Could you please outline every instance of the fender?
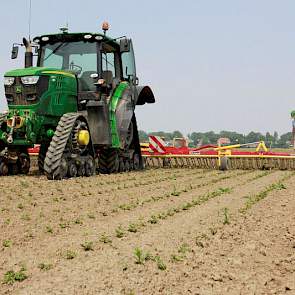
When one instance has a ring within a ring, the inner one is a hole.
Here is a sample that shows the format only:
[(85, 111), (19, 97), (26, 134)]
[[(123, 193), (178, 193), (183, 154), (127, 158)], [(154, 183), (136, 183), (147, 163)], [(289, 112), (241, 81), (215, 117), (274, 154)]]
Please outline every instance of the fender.
[(136, 87), (137, 93), (136, 105), (143, 105), (146, 103), (155, 103), (155, 98), (152, 89), (148, 86), (138, 86)]

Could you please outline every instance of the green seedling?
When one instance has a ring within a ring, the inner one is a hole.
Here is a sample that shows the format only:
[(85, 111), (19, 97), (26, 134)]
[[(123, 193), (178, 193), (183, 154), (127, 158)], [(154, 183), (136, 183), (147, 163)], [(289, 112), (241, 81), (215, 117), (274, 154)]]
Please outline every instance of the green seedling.
[(93, 242), (86, 242), (82, 244), (81, 245), (85, 252), (86, 251), (93, 251), (94, 250), (93, 247)]
[(60, 223), (59, 225), (61, 229), (69, 228), (70, 227), (69, 223)]
[(183, 243), (185, 244), (182, 244), (178, 250), (178, 253), (185, 254), (190, 251), (190, 248), (188, 244), (187, 243)]
[(161, 256), (156, 255), (154, 259), (157, 264), (158, 269), (162, 270), (166, 270), (167, 266), (166, 265), (160, 257)]
[(173, 196), (179, 196), (180, 194), (180, 192), (176, 190), (176, 186), (174, 186), (174, 189), (172, 193), (170, 194)]
[(50, 226), (46, 226), (46, 232), (49, 233), (53, 233), (53, 228)]
[(136, 264), (144, 264), (145, 261), (152, 260), (153, 258), (151, 254), (147, 252), (148, 253), (143, 253), (145, 252), (141, 249), (137, 247), (137, 248), (134, 249), (134, 253), (135, 261)]
[(152, 215), (148, 221), (149, 223), (154, 224), (158, 223), (158, 218), (154, 215)]
[(79, 218), (78, 218), (73, 222), (76, 224), (82, 225), (83, 223), (83, 221)]
[(19, 270), (21, 271), (16, 272), (12, 270), (9, 271), (4, 274), (4, 278), (3, 283), (5, 284), (9, 284), (11, 285), (15, 283), (15, 282), (19, 282), (23, 281), (28, 278), (28, 275), (24, 272), (27, 270), (23, 267)]
[(64, 257), (69, 260), (70, 260), (74, 259), (77, 255), (76, 252), (75, 252), (71, 250), (67, 250), (65, 253)]
[(179, 255), (173, 254), (171, 256), (171, 261), (174, 262), (179, 262), (183, 260), (184, 259), (183, 255)]
[(100, 238), (99, 241), (105, 244), (111, 244), (112, 242), (111, 238), (110, 237), (105, 234), (107, 233), (103, 233)]
[(43, 271), (47, 271), (53, 268), (53, 265), (52, 264), (40, 263), (38, 266), (39, 269)]
[(225, 225), (230, 223), (229, 218), (229, 209), (228, 208), (224, 208), (223, 211), (223, 217), (224, 215), (223, 224)]
[(10, 240), (4, 240), (2, 244), (4, 248), (5, 247), (8, 248), (12, 246), (12, 241)]
[(117, 238), (121, 238), (124, 237), (125, 233), (123, 228), (121, 227), (123, 226), (119, 226), (119, 227), (115, 229), (116, 235)]
[(132, 224), (129, 224), (128, 231), (134, 233), (136, 233), (138, 230), (138, 225), (134, 223), (130, 223)]

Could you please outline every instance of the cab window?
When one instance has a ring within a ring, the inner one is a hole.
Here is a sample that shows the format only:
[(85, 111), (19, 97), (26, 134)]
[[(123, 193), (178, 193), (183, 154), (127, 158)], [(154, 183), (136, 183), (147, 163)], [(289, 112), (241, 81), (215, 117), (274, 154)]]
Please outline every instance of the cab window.
[(131, 77), (135, 78), (136, 76), (136, 70), (135, 66), (134, 53), (133, 48), (131, 43), (131, 47), (129, 52), (125, 52), (121, 54), (122, 64), (123, 78), (127, 80), (128, 79)]

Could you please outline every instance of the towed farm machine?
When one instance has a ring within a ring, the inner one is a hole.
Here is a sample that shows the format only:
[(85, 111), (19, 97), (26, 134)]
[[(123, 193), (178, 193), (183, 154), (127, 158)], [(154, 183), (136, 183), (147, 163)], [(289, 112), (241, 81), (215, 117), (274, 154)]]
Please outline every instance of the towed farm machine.
[[(124, 37), (114, 39), (107, 36), (108, 24), (103, 23), (103, 33), (69, 33), (66, 28), (57, 34), (48, 34), (36, 37), (33, 41), (24, 39), (22, 44), (13, 44), (12, 59), (17, 58), (19, 46), (25, 46), (25, 67), (5, 73), (4, 81), (5, 87), (5, 94), (8, 105), (8, 111), (0, 116), (0, 175), (19, 174), (28, 174), (30, 167), (30, 158), (27, 150), (36, 144), (40, 144), (38, 159), (39, 170), (47, 175), (47, 179), (62, 179), (66, 177), (85, 176), (93, 175), (97, 169), (101, 173), (111, 173), (142, 169), (143, 165), (138, 134), (135, 112), (136, 105), (142, 105), (156, 102), (151, 87), (138, 85), (133, 48), (131, 39)], [(37, 66), (33, 67), (33, 58), (37, 55)]]
[[(149, 136), (149, 147), (143, 146), (142, 149), (145, 165), (148, 167), (169, 167), (174, 168), (183, 167), (228, 170), (229, 169), (270, 169), (291, 170), (295, 170), (295, 154), (284, 152), (275, 152), (269, 151), (264, 142), (257, 142), (244, 144), (224, 145), (207, 145), (196, 148), (189, 148), (188, 145), (176, 146), (167, 146), (165, 142), (161, 137), (155, 136)], [(255, 151), (240, 150), (238, 149), (245, 147), (255, 147)]]

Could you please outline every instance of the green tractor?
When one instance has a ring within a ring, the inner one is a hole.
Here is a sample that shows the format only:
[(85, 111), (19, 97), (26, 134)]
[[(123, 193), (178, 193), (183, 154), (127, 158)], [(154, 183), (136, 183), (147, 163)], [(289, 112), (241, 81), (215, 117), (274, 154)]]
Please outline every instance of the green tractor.
[[(60, 33), (35, 37), (32, 42), (23, 38), (23, 44), (13, 45), (12, 54), (12, 59), (17, 58), (19, 46), (25, 46), (25, 68), (9, 71), (4, 76), (5, 94), (8, 105), (8, 111), (0, 116), (0, 175), (19, 174), (28, 174), (30, 167), (30, 160), (28, 149), (40, 143), (38, 162), (40, 172), (45, 173), (48, 179), (59, 179), (81, 176), (91, 176), (97, 171), (105, 174), (143, 169), (143, 163), (140, 148), (135, 112), (136, 105), (143, 105), (147, 103), (154, 103), (155, 99), (151, 88), (147, 86), (138, 86), (132, 40), (125, 37), (114, 39), (107, 36), (108, 24), (104, 22), (103, 27), (104, 33), (69, 33), (67, 29), (62, 29)], [(33, 56), (37, 56), (37, 66), (33, 68)]]

